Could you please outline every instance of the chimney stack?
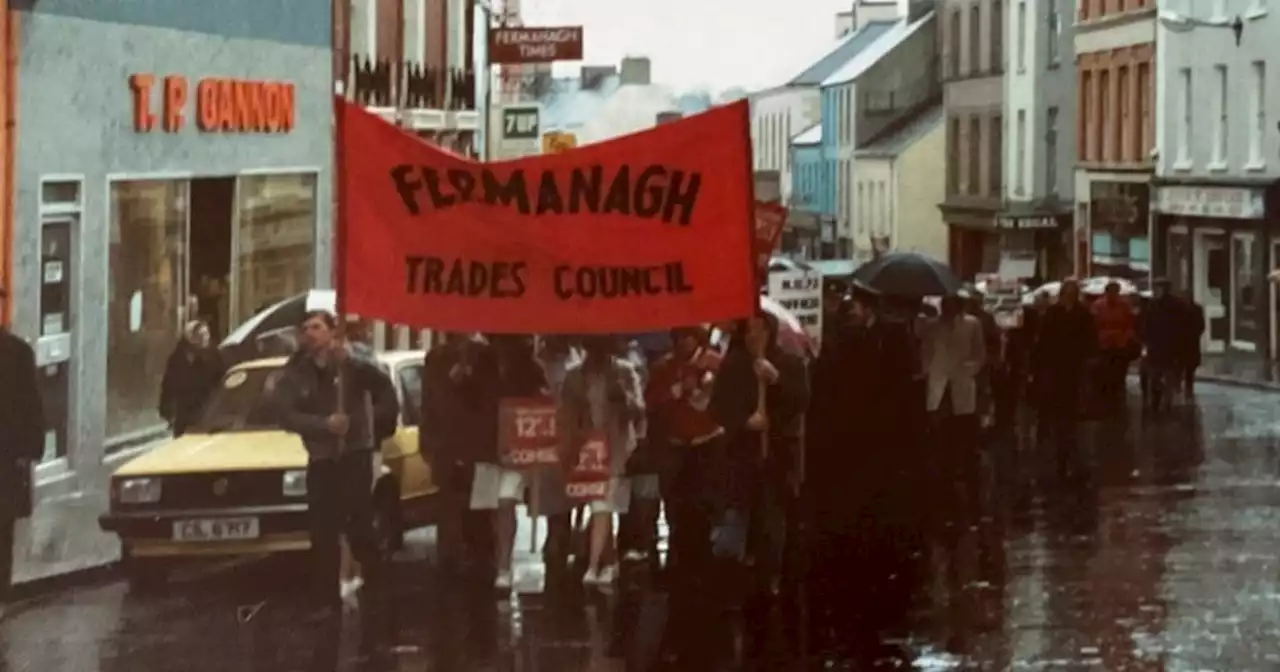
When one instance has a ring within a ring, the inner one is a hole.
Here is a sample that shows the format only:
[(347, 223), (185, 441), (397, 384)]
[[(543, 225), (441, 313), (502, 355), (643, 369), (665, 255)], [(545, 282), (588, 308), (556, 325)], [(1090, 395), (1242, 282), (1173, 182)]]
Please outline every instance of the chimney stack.
[(622, 85), (647, 85), (651, 84), (651, 63), (649, 58), (645, 57), (625, 57), (622, 61), (620, 83)]

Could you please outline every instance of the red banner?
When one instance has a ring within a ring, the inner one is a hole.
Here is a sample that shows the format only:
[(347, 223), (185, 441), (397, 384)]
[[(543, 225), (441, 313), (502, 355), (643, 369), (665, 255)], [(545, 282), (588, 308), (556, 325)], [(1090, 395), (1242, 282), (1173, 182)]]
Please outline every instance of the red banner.
[(580, 502), (602, 500), (609, 496), (611, 454), (606, 433), (598, 431), (592, 431), (585, 434), (578, 453), (578, 461), (574, 468), (569, 472), (566, 484), (566, 496), (571, 500)]
[(755, 205), (754, 216), (754, 226), (755, 236), (754, 249), (756, 257), (757, 271), (761, 279), (766, 278), (770, 259), (777, 248), (787, 218), (788, 210), (782, 205), (775, 203), (765, 203), (757, 201)]
[(509, 398), (501, 400), (499, 408), (499, 449), (503, 464), (509, 468), (517, 469), (559, 464), (558, 454), (557, 409), (554, 401), (547, 397)]
[(483, 164), (447, 154), (354, 105), (339, 100), (339, 287), (345, 312), (394, 323), (445, 330), (502, 333), (634, 333), (743, 317), (754, 311), (756, 299), (751, 162), (747, 103), (735, 103), (646, 131), (554, 155)]

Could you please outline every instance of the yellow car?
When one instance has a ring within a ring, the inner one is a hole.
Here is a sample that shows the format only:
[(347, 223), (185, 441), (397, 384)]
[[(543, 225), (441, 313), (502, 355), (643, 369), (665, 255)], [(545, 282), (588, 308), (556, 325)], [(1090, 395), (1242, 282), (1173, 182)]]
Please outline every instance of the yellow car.
[[(166, 563), (158, 562), (178, 558), (255, 555), (308, 550), (306, 452), (299, 436), (278, 428), (267, 403), (268, 393), (283, 372), (286, 357), (249, 361), (231, 368), (206, 404), (202, 419), (183, 436), (171, 440), (121, 466), (110, 478), (110, 511), (98, 519), (102, 529), (120, 536), (123, 562), (132, 579), (151, 581), (163, 576)], [(379, 364), (393, 379), (402, 409), (398, 430), (382, 445), (374, 491), (378, 540), (389, 548), (398, 546), (405, 530), (433, 523), (437, 489), (430, 466), (418, 449), (418, 433), (424, 353), (420, 350), (378, 353)]]

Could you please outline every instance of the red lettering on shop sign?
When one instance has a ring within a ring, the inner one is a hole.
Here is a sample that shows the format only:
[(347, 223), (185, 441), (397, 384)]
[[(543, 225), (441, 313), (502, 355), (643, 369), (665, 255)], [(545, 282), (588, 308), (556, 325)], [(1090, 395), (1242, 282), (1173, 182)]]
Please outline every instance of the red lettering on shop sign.
[[(195, 99), (195, 115), (197, 126), (202, 132), (233, 133), (288, 133), (294, 129), (296, 108), (295, 85), (285, 82), (242, 80), (223, 78), (204, 78), (197, 84)], [(188, 80), (176, 74), (163, 77), (163, 94), (161, 116), (163, 130), (170, 133), (180, 131), (185, 122), (189, 91)], [(133, 104), (133, 123), (135, 131), (144, 133), (154, 130), (157, 115), (151, 112), (151, 92), (156, 80), (152, 74), (133, 74), (129, 80)]]
[(136, 132), (148, 132), (153, 129), (155, 122), (155, 115), (150, 112), (150, 94), (151, 88), (154, 83), (154, 75), (141, 73), (131, 75), (129, 79), (129, 86), (132, 94), (133, 108), (133, 125)]
[(295, 86), (289, 83), (238, 80), (218, 78), (206, 78), (197, 85), (197, 113), (200, 130), (207, 132), (242, 133), (287, 133), (293, 129), (295, 121)]

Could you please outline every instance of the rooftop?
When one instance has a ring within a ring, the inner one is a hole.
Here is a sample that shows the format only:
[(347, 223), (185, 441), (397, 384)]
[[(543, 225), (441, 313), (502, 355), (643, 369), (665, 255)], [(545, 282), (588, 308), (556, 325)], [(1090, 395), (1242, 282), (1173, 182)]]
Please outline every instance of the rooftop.
[(822, 124), (819, 122), (791, 138), (791, 144), (803, 146), (808, 145), (816, 145), (820, 143), (822, 139)]
[(856, 150), (855, 155), (862, 157), (889, 157), (898, 155), (940, 124), (943, 118), (943, 109), (941, 105), (934, 105), (894, 131), (887, 134)]
[(871, 21), (855, 32), (845, 37), (828, 53), (787, 83), (788, 86), (816, 86), (820, 84), (874, 42), (882, 35), (896, 26), (897, 21)]
[[(913, 22), (901, 19), (893, 23), (890, 27), (872, 39), (849, 60), (822, 82), (822, 87), (842, 84), (855, 80), (900, 44), (920, 30), (924, 25), (932, 20), (935, 12), (931, 11)], [(868, 24), (864, 31), (872, 25)]]

